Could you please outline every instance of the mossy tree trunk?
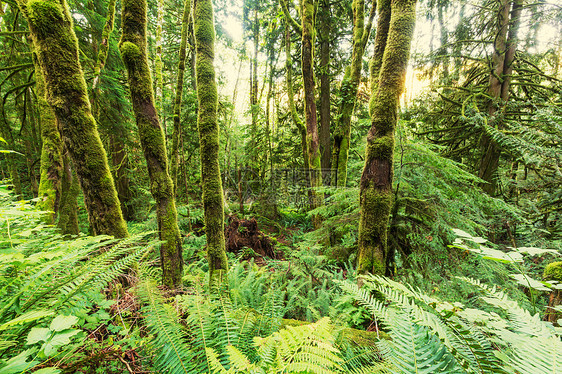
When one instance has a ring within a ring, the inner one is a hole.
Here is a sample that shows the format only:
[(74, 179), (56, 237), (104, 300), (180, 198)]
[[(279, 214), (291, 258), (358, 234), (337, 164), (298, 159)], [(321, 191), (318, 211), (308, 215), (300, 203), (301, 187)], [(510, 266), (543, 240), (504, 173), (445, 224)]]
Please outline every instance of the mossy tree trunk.
[(330, 75), (330, 49), (331, 27), (331, 5), (329, 0), (319, 0), (318, 19), (319, 41), (320, 48), (318, 70), (318, 77), (320, 81), (320, 91), (319, 106), (320, 124), (318, 129), (321, 155), (321, 167), (323, 171), (323, 176), (328, 178), (331, 158), (330, 132), (331, 122), (331, 105), (330, 98), (331, 94)]
[[(156, 106), (158, 113), (162, 114), (163, 106), (163, 69), (162, 52), (163, 36), (162, 38), (163, 26), (164, 0), (157, 0), (157, 18), (156, 43), (156, 52), (154, 68), (155, 70), (156, 90), (155, 94), (156, 98)], [(166, 129), (163, 130), (166, 132)]]
[(137, 124), (142, 148), (146, 159), (151, 186), (151, 192), (156, 202), (156, 212), (160, 239), (164, 241), (160, 251), (160, 256), (163, 275), (163, 285), (172, 288), (180, 287), (183, 267), (181, 238), (177, 223), (177, 215), (173, 183), (168, 172), (168, 163), (163, 130), (160, 124), (155, 105), (151, 77), (148, 63), (146, 34), (147, 22), (147, 5), (145, 0), (123, 0), (122, 17), (122, 37), (120, 43), (120, 50), (123, 60), (128, 71), (128, 79), (132, 102)]
[(364, 15), (365, 11), (365, 0), (354, 0), (352, 4), (353, 14), (353, 31), (351, 64), (347, 68), (341, 84), (341, 100), (338, 109), (336, 128), (334, 132), (334, 140), (332, 150), (332, 164), (335, 171), (332, 176), (332, 186), (345, 187), (347, 180), (347, 166), (351, 134), (351, 120), (356, 100), (361, 74), (363, 57), (366, 45), (369, 37), (376, 8), (375, 4), (372, 5), (367, 24), (365, 25)]
[[(22, 191), (20, 178), (17, 166), (16, 161), (15, 153), (12, 152), (4, 154), (8, 165), (9, 173), (14, 190), (15, 195), (19, 198), (22, 198)], [(0, 134), (6, 143), (6, 148), (10, 151), (15, 151), (15, 144), (11, 127), (7, 121), (4, 114), (4, 101), (0, 99)]]
[(173, 126), (171, 156), (171, 176), (173, 181), (175, 194), (177, 197), (177, 188), (179, 156), (181, 128), (181, 111), (183, 90), (185, 69), (186, 54), (187, 46), (188, 31), (191, 14), (191, 0), (185, 0), (182, 21), (181, 39), (179, 53), (178, 71), (174, 103)]
[(392, 190), (394, 135), (400, 96), (403, 91), (411, 41), (415, 22), (416, 0), (391, 0), (390, 5), (390, 17), (388, 27), (388, 35), (378, 79), (377, 89), (371, 98), (370, 108), (372, 124), (367, 136), (367, 144), (365, 158), (365, 164), (360, 183), (360, 214), (358, 248), (358, 273), (364, 273), (385, 274), (385, 258), (387, 250), (387, 230), (393, 197)]
[[(317, 120), (316, 93), (314, 72), (313, 68), (314, 62), (315, 20), (315, 0), (302, 0), (302, 39), (301, 62), (303, 80), (304, 96), (304, 106), (307, 135), (307, 148), (310, 174), (311, 196), (311, 206), (314, 208), (321, 206), (324, 198), (323, 194), (315, 189), (322, 186), (321, 161)], [(315, 228), (319, 227), (322, 219), (318, 216), (314, 216), (313, 221)]]
[(61, 200), (63, 171), (64, 164), (63, 157), (63, 144), (54, 113), (51, 107), (47, 102), (45, 96), (45, 85), (43, 75), (39, 64), (34, 55), (35, 65), (36, 95), (41, 124), (41, 129), (42, 147), (40, 169), (40, 181), (38, 191), (39, 201), (37, 205), (39, 209), (50, 212), (43, 217), (47, 223), (54, 224), (58, 213)]
[(201, 168), (204, 216), (207, 240), (207, 248), (209, 264), (209, 280), (211, 288), (221, 283), (223, 277), (228, 269), (228, 265), (225, 248), (224, 226), (223, 193), (219, 164), (219, 129), (217, 119), (217, 112), (218, 100), (214, 66), (214, 51), (215, 33), (212, 0), (194, 0), (194, 28), (196, 47), (196, 74), (198, 105), (198, 125), (200, 144)]
[[(511, 77), (517, 44), (517, 36), (523, 4), (523, 0), (501, 0), (497, 20), (497, 32), (494, 41), (494, 52), (492, 56), (492, 71), (490, 75), (488, 92), (489, 100), (487, 111), (488, 115), (488, 125), (499, 129), (503, 128), (503, 114), (509, 95)], [(491, 195), (495, 193), (497, 182), (497, 171), (501, 154), (501, 150), (498, 144), (484, 131), (481, 140), (482, 155), (479, 167), (479, 177), (486, 182), (482, 187), (484, 191)]]
[(59, 208), (57, 226), (64, 235), (79, 235), (78, 210), (78, 197), (80, 193), (80, 187), (77, 175), (72, 166), (72, 163), (67, 151), (63, 156), (63, 165), (61, 185), (61, 199)]
[(106, 63), (109, 49), (110, 37), (113, 30), (114, 24), (114, 18), (115, 12), (116, 0), (109, 0), (107, 12), (107, 16), (105, 24), (102, 32), (102, 36), (96, 63), (94, 67), (94, 77), (92, 86), (94, 90), (96, 90), (101, 72)]
[(107, 161), (107, 157), (102, 145), (91, 109), (83, 73), (78, 58), (78, 44), (73, 28), (73, 22), (65, 0), (19, 0), (19, 6), (28, 20), (30, 31), (39, 63), (44, 74), (47, 100), (53, 109), (64, 141), (77, 172), (84, 194), (92, 233), (112, 235), (119, 238), (128, 236), (126, 225), (121, 213), (119, 202)]

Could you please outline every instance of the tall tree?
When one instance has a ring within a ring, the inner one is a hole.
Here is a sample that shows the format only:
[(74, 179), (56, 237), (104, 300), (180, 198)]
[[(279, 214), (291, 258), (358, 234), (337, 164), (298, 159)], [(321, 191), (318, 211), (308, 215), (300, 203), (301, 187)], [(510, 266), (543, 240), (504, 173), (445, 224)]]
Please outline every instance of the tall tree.
[(38, 192), (39, 201), (37, 205), (39, 209), (51, 212), (44, 217), (49, 224), (54, 224), (58, 213), (61, 200), (63, 172), (64, 163), (63, 158), (63, 144), (57, 124), (54, 112), (46, 100), (45, 95), (45, 85), (42, 71), (34, 55), (35, 65), (36, 93), (41, 125), (42, 150), (41, 154), (40, 175), (40, 180)]
[(330, 134), (331, 118), (331, 105), (330, 98), (331, 94), (330, 75), (330, 50), (331, 28), (331, 5), (329, 0), (319, 0), (318, 19), (319, 44), (320, 50), (319, 54), (318, 73), (318, 77), (320, 81), (319, 114), (320, 118), (319, 129), (318, 128), (321, 158), (321, 169), (329, 171), (331, 158)]
[[(489, 125), (501, 129), (503, 125), (503, 111), (509, 98), (510, 83), (517, 44), (517, 36), (523, 4), (523, 0), (501, 0), (496, 19), (497, 25), (497, 32), (494, 41), (494, 51), (492, 57), (492, 69), (489, 80), (488, 96), (489, 100), (487, 107)], [(486, 182), (482, 187), (488, 194), (494, 194), (496, 186), (496, 176), (501, 152), (500, 148), (490, 135), (484, 132), (481, 141), (482, 155), (479, 168), (479, 177)]]
[(160, 251), (161, 264), (163, 273), (162, 280), (164, 285), (171, 288), (176, 288), (181, 285), (181, 280), (183, 267), (181, 239), (178, 226), (173, 183), (169, 175), (164, 135), (155, 106), (152, 82), (147, 55), (147, 6), (145, 0), (124, 0), (122, 12), (122, 35), (120, 43), (120, 50), (123, 60), (128, 71), (128, 79), (132, 102), (137, 124), (142, 148), (146, 159), (151, 186), (151, 192), (156, 202), (156, 212), (160, 239), (164, 241)]
[[(315, 189), (322, 186), (321, 163), (321, 159), (317, 120), (316, 93), (315, 80), (313, 67), (314, 63), (315, 19), (315, 0), (302, 0), (302, 39), (301, 62), (302, 74), (303, 78), (305, 119), (307, 132), (307, 147), (310, 172), (311, 198), (311, 204), (313, 208), (323, 205), (323, 194)], [(320, 217), (317, 216), (312, 219), (316, 228), (320, 225)]]
[(219, 166), (219, 129), (217, 119), (217, 112), (218, 100), (214, 64), (214, 52), (215, 32), (212, 0), (194, 0), (194, 30), (196, 46), (196, 74), (198, 105), (198, 125), (200, 144), (202, 187), (205, 225), (209, 266), (209, 280), (211, 287), (220, 284), (228, 268), (225, 246), (224, 225), (224, 205), (222, 184)]
[(41, 68), (44, 74), (48, 102), (53, 108), (65, 143), (77, 172), (83, 190), (91, 228), (92, 234), (105, 234), (121, 237), (129, 236), (121, 212), (119, 202), (107, 161), (107, 157), (102, 145), (92, 113), (83, 73), (78, 58), (78, 43), (74, 32), (72, 19), (65, 0), (19, 0), (18, 4), (28, 21), (31, 35)]
[(376, 7), (375, 1), (373, 1), (367, 24), (365, 24), (364, 14), (365, 12), (365, 0), (354, 0), (352, 4), (353, 14), (353, 31), (351, 64), (347, 68), (341, 84), (341, 97), (338, 111), (336, 128), (334, 132), (334, 140), (332, 150), (332, 166), (335, 171), (332, 176), (332, 185), (343, 187), (346, 185), (347, 177), (347, 166), (351, 134), (351, 118), (355, 104), (362, 71), (364, 51), (369, 38)]
[[(387, 232), (390, 213), (393, 199), (392, 188), (393, 168), (394, 136), (400, 97), (404, 89), (405, 75), (409, 57), (410, 47), (415, 21), (416, 0), (385, 0), (381, 2), (379, 18), (387, 11), (391, 12), (388, 25), (380, 24), (386, 19), (381, 19), (378, 24), (383, 32), (388, 26), (388, 35), (385, 41), (384, 52), (376, 89), (371, 98), (370, 109), (372, 122), (367, 137), (367, 144), (365, 156), (365, 164), (360, 183), (360, 214), (358, 248), (358, 272), (367, 273), (384, 274), (387, 248)], [(375, 45), (375, 52), (382, 46)], [(376, 69), (370, 70), (376, 74)], [(372, 76), (372, 80), (378, 79)]]
[(182, 23), (180, 47), (179, 52), (178, 71), (174, 103), (173, 124), (171, 160), (171, 173), (170, 171), (174, 186), (174, 190), (177, 197), (177, 176), (178, 172), (179, 156), (181, 129), (181, 111), (183, 91), (185, 68), (189, 22), (191, 17), (191, 6), (192, 0), (185, 0), (182, 18)]

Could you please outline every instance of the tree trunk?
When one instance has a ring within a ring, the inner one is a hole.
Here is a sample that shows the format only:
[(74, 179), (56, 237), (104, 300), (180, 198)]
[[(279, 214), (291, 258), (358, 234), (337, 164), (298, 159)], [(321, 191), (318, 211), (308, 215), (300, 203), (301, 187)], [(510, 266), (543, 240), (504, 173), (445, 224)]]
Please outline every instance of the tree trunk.
[[(365, 158), (365, 166), (362, 174), (360, 186), (360, 214), (358, 248), (358, 273), (365, 273), (384, 274), (387, 248), (387, 229), (393, 200), (392, 189), (394, 136), (400, 97), (404, 89), (405, 77), (409, 56), (410, 47), (415, 21), (416, 0), (391, 0), (390, 9), (381, 9), (381, 11), (390, 10), (391, 15), (388, 27), (388, 35), (379, 75), (376, 93), (372, 96), (370, 106), (372, 125), (367, 136), (367, 144)], [(379, 18), (385, 13), (380, 12)], [(381, 25), (383, 31), (386, 25)], [(377, 78), (371, 77), (372, 81)]]
[(179, 53), (178, 72), (175, 95), (174, 105), (173, 126), (171, 160), (171, 175), (174, 187), (175, 195), (177, 198), (177, 187), (179, 156), (180, 139), (181, 131), (181, 111), (183, 90), (185, 66), (188, 31), (191, 14), (191, 0), (185, 0), (182, 21), (182, 26), (180, 48)]
[(92, 233), (112, 235), (119, 238), (128, 236), (127, 228), (121, 213), (119, 202), (104, 150), (92, 115), (84, 78), (78, 57), (78, 44), (73, 28), (73, 23), (65, 0), (19, 0), (19, 6), (28, 19), (30, 31), (41, 68), (44, 74), (48, 102), (53, 107), (64, 141), (77, 172), (85, 197)]
[(308, 152), (307, 148), (306, 133), (306, 128), (296, 109), (294, 98), (292, 74), (292, 67), (291, 44), (289, 25), (289, 21), (286, 20), (285, 44), (286, 60), (286, 76), (287, 92), (290, 111), (292, 119), (298, 130), (301, 136), (301, 144), (303, 160), (303, 166), (306, 172), (305, 174), (306, 180), (306, 186), (310, 188), (310, 175), (308, 174), (309, 166)]
[(127, 154), (124, 140), (127, 136), (125, 132), (122, 128), (115, 128), (109, 137), (111, 152), (111, 157), (113, 169), (113, 174), (116, 186), (118, 197), (121, 204), (121, 209), (125, 220), (132, 220), (134, 215), (134, 210), (131, 204), (131, 193), (129, 180), (127, 173), (129, 167)]
[[(520, 18), (523, 5), (522, 0), (502, 0), (498, 12), (496, 37), (494, 41), (494, 53), (492, 57), (492, 71), (489, 82), (488, 95), (490, 99), (488, 103), (488, 125), (493, 126), (499, 129), (503, 128), (503, 112), (508, 99), (511, 77), (517, 42), (517, 34), (520, 23)], [(484, 131), (481, 140), (482, 155), (479, 168), (479, 177), (485, 181), (482, 187), (487, 194), (494, 195), (497, 184), (497, 171), (501, 154), (501, 150), (498, 144)]]
[(80, 187), (76, 173), (72, 165), (68, 152), (65, 152), (63, 159), (63, 166), (61, 186), (61, 202), (60, 202), (57, 226), (64, 235), (79, 235), (78, 212), (78, 204), (77, 200), (80, 192)]
[(109, 48), (109, 43), (111, 34), (114, 26), (114, 22), (115, 6), (116, 0), (109, 0), (106, 22), (103, 29), (102, 34), (101, 42), (96, 62), (94, 69), (94, 76), (93, 83), (92, 87), (95, 92), (98, 84), (101, 71), (105, 65), (107, 59)]
[[(304, 96), (305, 122), (306, 122), (308, 159), (309, 163), (311, 192), (311, 205), (313, 209), (322, 205), (324, 197), (322, 193), (319, 192), (315, 189), (322, 186), (321, 162), (317, 121), (317, 112), (315, 96), (315, 81), (313, 68), (314, 58), (314, 49), (315, 19), (314, 21), (315, 7), (314, 0), (302, 0), (302, 51), (301, 55)], [(321, 220), (319, 216), (314, 216), (313, 221), (315, 228), (319, 227)]]
[[(17, 167), (15, 153), (10, 152), (5, 154), (7, 164), (8, 164), (9, 173), (14, 190), (14, 192), (17, 198), (23, 198), (22, 193), (21, 183)], [(10, 151), (15, 151), (15, 144), (11, 127), (7, 121), (5, 117), (4, 110), (4, 101), (0, 99), (0, 119), (1, 133), (2, 137), (6, 143), (6, 148)]]
[(122, 12), (122, 37), (120, 43), (120, 50), (123, 60), (128, 71), (128, 81), (141, 144), (146, 159), (151, 186), (151, 192), (156, 202), (156, 212), (160, 239), (164, 242), (160, 251), (161, 264), (163, 273), (162, 278), (163, 284), (170, 288), (180, 287), (183, 267), (181, 238), (178, 226), (173, 183), (168, 173), (168, 163), (164, 135), (155, 106), (150, 72), (148, 63), (146, 41), (147, 12), (146, 1), (124, 0)]
[(215, 33), (212, 0), (194, 0), (194, 29), (196, 45), (196, 72), (198, 107), (198, 125), (200, 144), (201, 168), (204, 214), (207, 242), (207, 248), (209, 264), (209, 280), (211, 288), (220, 284), (228, 269), (228, 265), (225, 248), (224, 226), (223, 193), (219, 164), (219, 129), (217, 121), (217, 112), (218, 100), (214, 66), (214, 51)]
[(40, 210), (51, 212), (45, 215), (44, 219), (50, 224), (54, 224), (56, 220), (61, 200), (63, 171), (64, 162), (62, 153), (63, 149), (63, 144), (54, 113), (52, 109), (45, 99), (45, 82), (39, 64), (34, 56), (36, 87), (36, 93), (41, 124), (41, 129), (42, 147), (40, 169), (40, 180), (38, 192), (39, 201), (37, 205)]
[(320, 45), (320, 59), (318, 67), (320, 83), (320, 89), (319, 112), (320, 116), (319, 137), (321, 156), (321, 167), (323, 171), (323, 180), (329, 179), (329, 173), (331, 157), (330, 130), (331, 122), (331, 108), (330, 97), (331, 93), (330, 80), (330, 49), (331, 15), (330, 2), (327, 0), (320, 0), (320, 8), (318, 12), (318, 22)]
[(361, 77), (362, 64), (365, 47), (369, 37), (373, 19), (375, 14), (375, 4), (372, 6), (367, 25), (365, 25), (364, 18), (365, 4), (364, 0), (354, 0), (352, 5), (353, 11), (353, 42), (351, 63), (346, 70), (341, 86), (341, 102), (338, 109), (337, 124), (334, 133), (334, 141), (332, 151), (332, 165), (335, 171), (332, 177), (332, 186), (345, 187), (347, 180), (347, 166), (351, 134), (351, 120), (357, 96), (358, 88)]
[[(164, 11), (163, 7), (164, 7), (163, 0), (157, 0), (157, 19), (156, 42), (155, 70), (156, 90), (155, 94), (156, 98), (156, 108), (158, 114), (162, 115), (163, 111), (163, 74), (162, 47), (163, 15)], [(164, 133), (166, 133), (166, 129), (164, 127)], [(163, 120), (164, 124), (165, 126), (165, 121)]]

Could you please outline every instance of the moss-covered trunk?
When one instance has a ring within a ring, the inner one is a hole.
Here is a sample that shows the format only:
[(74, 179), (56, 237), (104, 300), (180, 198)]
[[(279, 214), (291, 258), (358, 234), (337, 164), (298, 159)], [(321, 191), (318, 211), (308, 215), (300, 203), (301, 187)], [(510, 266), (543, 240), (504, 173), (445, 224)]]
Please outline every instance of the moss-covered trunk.
[(44, 218), (48, 224), (54, 224), (57, 216), (61, 199), (62, 189), (63, 168), (64, 164), (62, 155), (63, 145), (54, 113), (52, 109), (45, 99), (45, 85), (43, 75), (39, 63), (35, 60), (36, 95), (41, 124), (41, 133), (42, 145), (40, 169), (40, 179), (38, 191), (39, 201), (37, 205), (39, 209), (50, 212)]
[(134, 216), (134, 208), (131, 203), (132, 198), (129, 179), (127, 173), (129, 166), (128, 157), (124, 140), (127, 138), (127, 134), (123, 127), (115, 127), (109, 136), (109, 140), (111, 152), (112, 169), (117, 191), (119, 200), (121, 204), (121, 209), (125, 220), (132, 220)]
[(48, 102), (52, 106), (59, 125), (62, 136), (77, 172), (85, 197), (92, 233), (112, 235), (116, 237), (128, 237), (127, 228), (122, 216), (117, 195), (109, 168), (106, 154), (103, 148), (91, 110), (83, 74), (78, 57), (78, 44), (73, 28), (73, 22), (65, 0), (20, 0), (19, 5), (28, 20), (30, 31), (41, 68), (44, 74)]
[(77, 201), (80, 191), (80, 187), (76, 173), (72, 165), (68, 152), (65, 152), (63, 159), (63, 167), (61, 185), (61, 199), (59, 208), (57, 226), (64, 235), (79, 235), (78, 210), (78, 201)]
[(171, 157), (171, 168), (170, 173), (173, 181), (175, 193), (177, 197), (177, 179), (179, 159), (179, 155), (181, 128), (181, 111), (184, 79), (187, 43), (189, 23), (191, 14), (191, 0), (185, 0), (182, 21), (182, 26), (180, 47), (179, 54), (178, 71), (174, 103), (173, 126), (172, 140)]
[(214, 66), (214, 51), (215, 33), (212, 0), (194, 0), (194, 28), (196, 48), (196, 74), (198, 105), (198, 125), (200, 144), (202, 188), (209, 269), (209, 280), (211, 287), (220, 284), (228, 268), (225, 246), (224, 227), (223, 192), (219, 164), (219, 129), (217, 119), (217, 112), (218, 100)]
[[(286, 79), (288, 100), (291, 117), (301, 136), (301, 150), (303, 158), (303, 166), (305, 170), (309, 170), (309, 163), (307, 146), (306, 135), (306, 128), (296, 109), (294, 99), (294, 95), (292, 73), (292, 66), (291, 43), (289, 26), (289, 22), (286, 18), (285, 33), (286, 71)], [(307, 173), (305, 174), (307, 187), (310, 187), (310, 175)]]
[(367, 144), (365, 158), (365, 164), (360, 183), (360, 214), (358, 248), (358, 272), (365, 273), (385, 274), (385, 259), (387, 248), (387, 230), (393, 197), (392, 191), (394, 135), (400, 96), (404, 88), (405, 75), (409, 57), (410, 46), (415, 22), (415, 0), (392, 0), (390, 6), (390, 21), (388, 25), (388, 35), (378, 79), (377, 89), (371, 98), (370, 108), (372, 124), (367, 136)]
[(374, 3), (371, 9), (368, 21), (366, 25), (364, 20), (365, 6), (364, 0), (354, 0), (352, 4), (354, 25), (353, 31), (351, 64), (347, 68), (341, 84), (341, 96), (339, 106), (332, 150), (332, 166), (335, 171), (332, 176), (332, 186), (345, 187), (347, 180), (347, 166), (349, 151), (351, 131), (351, 120), (356, 100), (359, 84), (361, 77), (362, 64), (365, 47), (369, 37), (376, 8)]
[[(321, 159), (317, 121), (316, 93), (314, 72), (313, 68), (314, 60), (315, 18), (315, 7), (314, 0), (302, 0), (302, 39), (301, 62), (303, 80), (304, 96), (304, 106), (307, 135), (307, 148), (310, 174), (311, 196), (311, 205), (313, 209), (322, 205), (324, 197), (322, 193), (319, 192), (315, 189), (322, 186), (321, 163)], [(318, 228), (321, 222), (319, 215), (312, 218), (314, 226)]]
[(96, 90), (99, 81), (99, 77), (104, 66), (107, 60), (109, 48), (110, 37), (114, 26), (114, 16), (115, 12), (116, 0), (109, 0), (107, 12), (107, 16), (105, 24), (102, 32), (102, 36), (96, 63), (94, 67), (94, 77), (92, 86), (94, 91)]
[(318, 129), (321, 155), (321, 167), (323, 171), (323, 180), (329, 178), (329, 173), (331, 157), (330, 131), (331, 123), (331, 105), (330, 98), (331, 94), (330, 75), (330, 59), (331, 19), (331, 5), (329, 0), (320, 0), (319, 4), (318, 15), (319, 44), (320, 48), (318, 70), (318, 77), (320, 81), (320, 91), (319, 106), (320, 124)]
[[(20, 198), (22, 197), (22, 192), (21, 183), (17, 166), (16, 161), (15, 153), (11, 152), (4, 154), (8, 165), (8, 171), (10, 176), (14, 191), (15, 195)], [(4, 101), (0, 99), (0, 134), (6, 144), (6, 149), (10, 151), (15, 151), (15, 145), (12, 130), (4, 115)]]
[(122, 37), (120, 43), (120, 50), (123, 60), (128, 71), (128, 79), (132, 102), (142, 148), (146, 158), (152, 193), (157, 205), (156, 212), (160, 239), (164, 241), (160, 251), (160, 256), (163, 275), (163, 284), (171, 288), (177, 288), (181, 283), (183, 265), (181, 240), (177, 222), (177, 215), (173, 184), (168, 172), (168, 164), (164, 136), (155, 106), (151, 77), (148, 63), (146, 34), (147, 22), (147, 6), (145, 0), (123, 0), (122, 17)]
[[(488, 125), (499, 129), (503, 128), (503, 114), (509, 95), (510, 84), (517, 43), (517, 36), (523, 4), (523, 0), (502, 0), (498, 11), (496, 36), (494, 40), (494, 52), (492, 56), (492, 70), (490, 77), (488, 91), (489, 100), (488, 107)], [(497, 171), (501, 154), (501, 149), (491, 136), (484, 132), (481, 139), (482, 156), (480, 160), (479, 171), (479, 177), (487, 182), (481, 186), (488, 194), (494, 195), (497, 183)]]

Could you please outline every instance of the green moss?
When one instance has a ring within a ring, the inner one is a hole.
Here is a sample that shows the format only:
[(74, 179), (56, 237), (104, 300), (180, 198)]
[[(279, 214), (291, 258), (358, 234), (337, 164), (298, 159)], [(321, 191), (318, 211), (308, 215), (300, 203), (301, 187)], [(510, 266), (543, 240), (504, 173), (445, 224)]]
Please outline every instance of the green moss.
[(60, 23), (64, 21), (64, 10), (58, 3), (48, 0), (31, 0), (27, 2), (28, 18), (39, 30), (47, 30), (55, 24)]
[(547, 265), (544, 270), (543, 275), (543, 279), (548, 280), (555, 280), (561, 282), (562, 282), (562, 261), (558, 261), (560, 262), (554, 262)]

